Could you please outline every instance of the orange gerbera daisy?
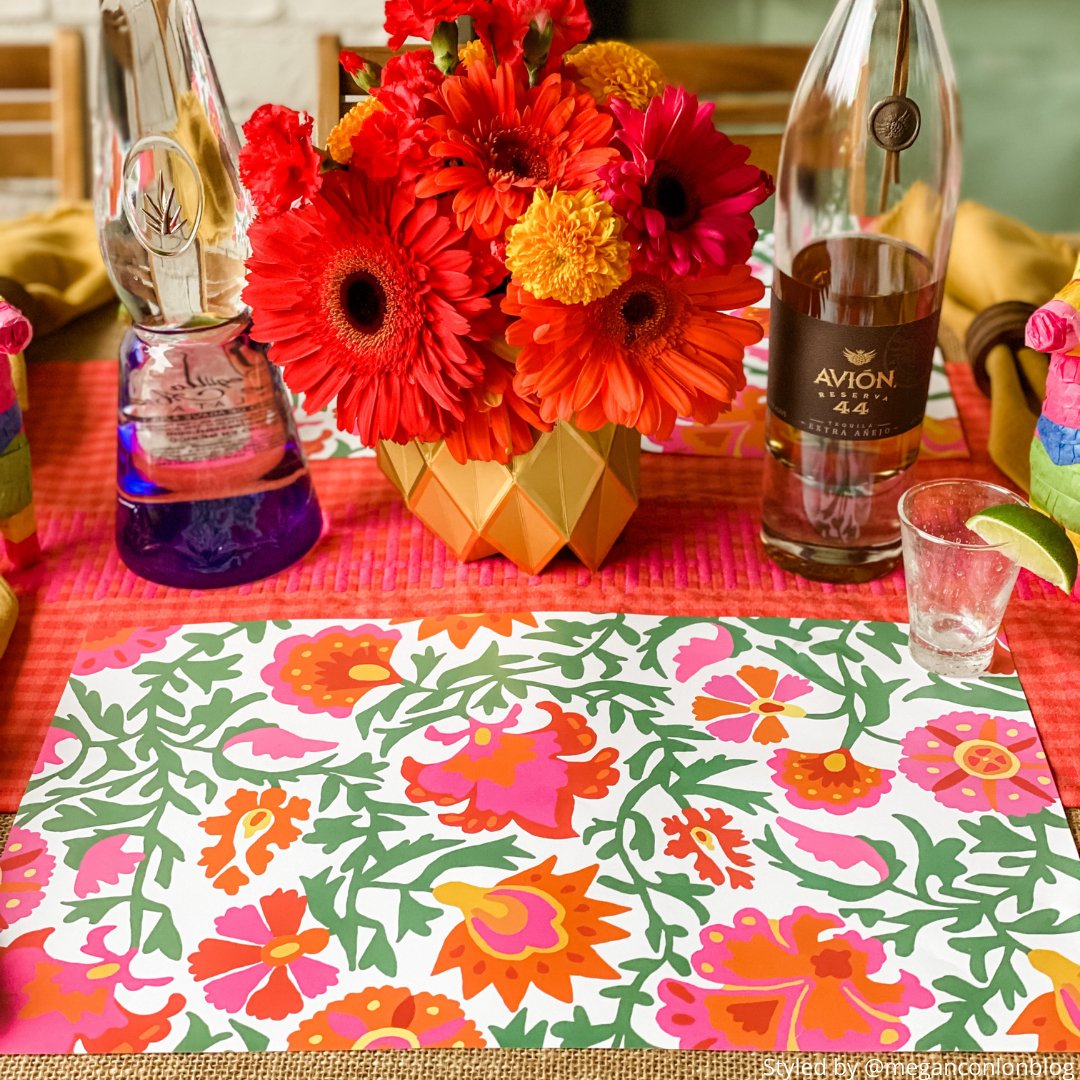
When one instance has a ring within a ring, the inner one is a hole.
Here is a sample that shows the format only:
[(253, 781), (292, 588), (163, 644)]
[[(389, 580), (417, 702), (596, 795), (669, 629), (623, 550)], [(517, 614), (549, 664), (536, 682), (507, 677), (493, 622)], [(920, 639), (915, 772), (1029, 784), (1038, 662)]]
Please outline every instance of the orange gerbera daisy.
[(501, 64), (493, 75), (485, 64), (471, 64), (464, 76), (450, 76), (433, 98), (437, 112), (429, 121), (439, 136), (431, 153), (452, 163), (418, 182), (416, 192), (423, 197), (455, 192), (453, 204), (459, 227), (487, 239), (497, 238), (526, 211), (537, 188), (549, 192), (554, 188), (575, 191), (599, 186), (598, 169), (619, 154), (609, 143), (613, 124), (610, 116), (599, 111), (592, 96), (555, 73), (533, 88), (526, 87), (516, 66)]
[[(526, 612), (511, 612), (507, 613), (488, 613), (460, 614), (423, 618), (417, 632), (418, 638), (422, 640), (445, 632), (456, 649), (461, 649), (467, 646), (480, 630), (485, 629), (504, 637), (512, 634), (515, 623), (536, 628), (537, 624), (534, 614)], [(412, 620), (392, 620), (397, 624)]]
[(721, 309), (741, 308), (762, 297), (764, 289), (745, 266), (736, 266), (716, 275), (695, 280), (638, 273), (606, 297), (588, 305), (567, 305), (553, 299), (539, 300), (510, 281), (502, 310), (516, 319), (507, 330), (508, 343), (521, 348), (515, 385), (520, 393), (537, 395), (545, 421), (572, 419), (585, 430), (595, 430), (610, 422), (627, 425), (659, 440), (669, 437), (678, 416), (690, 417), (700, 423), (712, 423), (745, 384), (742, 362), (744, 348), (762, 339), (762, 329), (756, 322), (722, 313)]
[(1053, 989), (1033, 999), (1020, 1014), (1009, 1029), (1009, 1034), (1032, 1034), (1038, 1037), (1038, 1051), (1065, 1052), (1080, 1052), (1080, 965), (1054, 951), (1038, 949), (1028, 953), (1028, 962), (1052, 981)]
[(595, 865), (566, 875), (554, 874), (555, 856), (540, 865), (511, 876), (491, 888), (451, 881), (433, 889), (433, 897), (443, 905), (459, 907), (466, 918), (449, 933), (434, 966), (433, 975), (458, 967), (461, 971), (464, 998), (471, 998), (491, 984), (509, 1009), (516, 1010), (531, 985), (560, 1001), (572, 1002), (571, 976), (612, 980), (620, 975), (594, 951), (597, 945), (627, 937), (628, 932), (603, 921), (607, 917), (627, 912), (628, 908), (591, 898), (586, 894), (599, 868)]
[(473, 1021), (466, 1018), (459, 1003), (441, 995), (412, 991), (407, 988), (385, 986), (363, 990), (331, 1003), (302, 1024), (288, 1039), (288, 1048), (293, 1051), (384, 1050), (427, 1048), (481, 1048), (488, 1045)]
[(241, 788), (225, 802), (228, 814), (208, 818), (199, 823), (208, 835), (219, 837), (217, 843), (203, 850), (198, 865), (206, 867), (206, 876), (214, 879), (213, 886), (233, 896), (251, 879), (234, 861), (242, 861), (253, 875), (261, 875), (273, 859), (270, 844), (284, 851), (300, 836), (301, 831), (295, 822), (308, 820), (310, 801), (295, 796), (286, 802), (286, 792), (276, 786), (258, 793)]

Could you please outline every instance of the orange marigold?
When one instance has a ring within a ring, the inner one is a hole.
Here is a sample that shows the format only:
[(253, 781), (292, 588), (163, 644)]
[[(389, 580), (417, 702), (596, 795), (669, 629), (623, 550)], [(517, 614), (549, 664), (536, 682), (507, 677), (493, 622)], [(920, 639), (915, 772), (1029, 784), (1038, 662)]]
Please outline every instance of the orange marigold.
[[(506, 613), (476, 613), (426, 617), (420, 623), (417, 634), (418, 638), (422, 640), (445, 632), (456, 649), (463, 649), (481, 629), (486, 629), (505, 637), (511, 635), (516, 622), (536, 629), (537, 623), (534, 615), (527, 612), (510, 612)], [(394, 619), (393, 624), (407, 623), (414, 620)]]
[(662, 93), (666, 84), (660, 66), (644, 53), (624, 42), (595, 42), (566, 57), (566, 63), (575, 70), (581, 83), (594, 97), (600, 105), (606, 105), (612, 97), (616, 97), (639, 109), (644, 109), (652, 99)]
[(350, 109), (332, 130), (327, 139), (327, 150), (335, 162), (346, 165), (350, 163), (354, 153), (353, 140), (360, 132), (364, 123), (371, 114), (382, 109), (383, 105), (373, 97), (366, 97)]

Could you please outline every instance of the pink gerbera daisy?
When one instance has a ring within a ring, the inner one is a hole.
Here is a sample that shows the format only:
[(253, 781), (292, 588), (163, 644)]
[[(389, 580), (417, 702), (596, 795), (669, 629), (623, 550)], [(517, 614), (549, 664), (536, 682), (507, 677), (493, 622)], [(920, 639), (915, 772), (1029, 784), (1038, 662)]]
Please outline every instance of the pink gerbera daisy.
[(291, 213), (257, 221), (250, 230), (249, 282), (243, 296), (253, 309), (253, 332), (258, 340), (270, 343), (269, 357), (282, 367), (289, 387), (306, 393), (308, 410), (322, 409), (336, 396), (339, 427), (356, 432), (368, 446), (383, 438), (403, 442), (432, 431), (445, 433), (464, 418), (463, 393), (481, 380), (485, 368), (474, 343), (489, 338), (493, 327), (490, 277), (479, 271), (468, 241), (435, 199), (417, 201), (411, 184), (375, 183), (360, 170), (328, 172), (321, 190), (310, 205)]
[(765, 172), (747, 162), (750, 148), (733, 142), (713, 126), (714, 104), (703, 104), (681, 87), (667, 86), (662, 96), (653, 99), (644, 112), (614, 98), (609, 106), (620, 125), (613, 140), (624, 148), (624, 158), (601, 169), (601, 178), (608, 184), (604, 197), (629, 223), (625, 238), (640, 243), (646, 267), (669, 267), (680, 276), (747, 261), (757, 236), (751, 211), (773, 192), (772, 180)]
[(472, 64), (465, 75), (448, 77), (433, 99), (438, 110), (429, 122), (439, 136), (430, 152), (448, 162), (436, 173), (419, 181), (417, 191), (422, 197), (454, 192), (453, 206), (459, 227), (486, 239), (497, 238), (526, 211), (537, 188), (549, 192), (554, 188), (576, 191), (599, 186), (598, 170), (618, 154), (609, 144), (612, 127), (611, 118), (598, 110), (593, 97), (556, 73), (529, 89), (512, 66), (503, 63), (493, 76), (485, 64)]

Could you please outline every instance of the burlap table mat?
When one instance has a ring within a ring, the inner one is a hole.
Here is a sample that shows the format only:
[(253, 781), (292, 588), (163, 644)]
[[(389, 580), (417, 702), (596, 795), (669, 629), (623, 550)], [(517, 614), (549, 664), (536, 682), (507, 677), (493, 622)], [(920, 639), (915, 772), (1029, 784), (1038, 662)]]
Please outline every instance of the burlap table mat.
[[(1080, 1073), (1080, 1054), (965, 1054), (918, 1053), (866, 1054), (713, 1052), (617, 1050), (507, 1050), (485, 1049), (303, 1053), (217, 1053), (193, 1054), (0, 1056), (0, 1080), (431, 1080), (436, 1077), (470, 1080), (765, 1080), (812, 1080), (817, 1077), (839, 1080), (932, 1080), (935, 1067), (955, 1066), (957, 1071), (943, 1074), (956, 1080), (1042, 1080), (1046, 1078), (1071, 1080)], [(1080, 851), (1080, 809), (1065, 809), (1074, 838)], [(0, 847), (4, 846), (14, 815), (0, 816)]]

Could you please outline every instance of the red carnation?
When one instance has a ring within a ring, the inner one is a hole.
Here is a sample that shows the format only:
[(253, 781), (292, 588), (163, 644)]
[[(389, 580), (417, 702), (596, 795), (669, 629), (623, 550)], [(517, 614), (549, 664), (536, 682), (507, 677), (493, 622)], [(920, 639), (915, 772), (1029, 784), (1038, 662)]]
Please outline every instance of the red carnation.
[[(500, 64), (514, 60), (522, 55), (525, 36), (533, 23), (541, 34), (551, 25), (552, 36), (548, 60), (555, 65), (567, 50), (586, 40), (591, 30), (591, 23), (583, 0), (493, 0), (488, 4), (482, 4), (473, 14), (474, 26), (478, 34), (490, 44)], [(545, 67), (544, 74), (551, 73), (552, 67)]]
[(417, 49), (390, 58), (383, 69), (381, 84), (371, 92), (387, 110), (403, 110), (411, 116), (423, 115), (423, 99), (442, 84), (444, 77), (435, 65), (432, 51), (428, 49)]
[(354, 77), (365, 69), (366, 64), (363, 58), (356, 52), (349, 50), (341, 50), (339, 54), (339, 64), (350, 76)]
[(392, 50), (398, 50), (409, 36), (414, 36), (430, 40), (439, 22), (454, 22), (459, 16), (471, 14), (477, 0), (386, 0), (384, 28), (390, 36), (389, 45)]
[(306, 203), (318, 192), (322, 182), (320, 171), (322, 159), (312, 142), (313, 121), (311, 117), (282, 106), (268, 104), (260, 106), (242, 127), (247, 141), (239, 157), (241, 180), (251, 195), (260, 214), (267, 215), (277, 214)]

